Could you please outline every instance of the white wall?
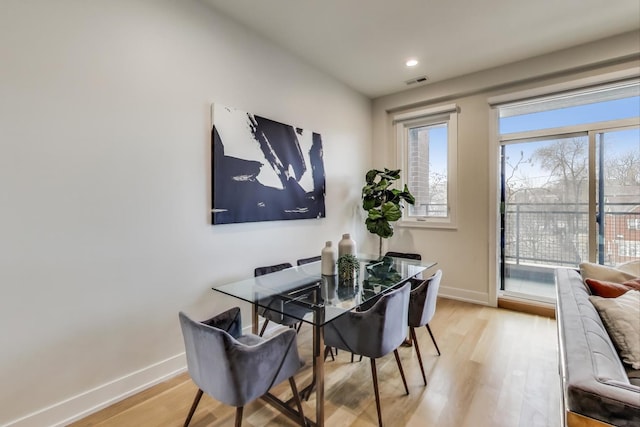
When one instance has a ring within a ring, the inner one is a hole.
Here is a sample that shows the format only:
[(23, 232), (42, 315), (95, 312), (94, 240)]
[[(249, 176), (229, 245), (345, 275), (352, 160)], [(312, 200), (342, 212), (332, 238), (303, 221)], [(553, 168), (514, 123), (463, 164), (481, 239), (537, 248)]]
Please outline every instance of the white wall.
[(491, 119), (488, 99), (496, 95), (629, 69), (640, 75), (640, 32), (636, 31), (596, 42), (511, 64), (375, 99), (373, 104), (374, 166), (394, 166), (396, 161), (396, 151), (390, 116), (399, 112), (443, 104), (457, 103), (460, 110), (458, 117), (458, 228), (454, 230), (398, 227), (387, 248), (391, 250), (421, 253), (424, 258), (436, 261), (444, 273), (440, 295), (487, 305), (496, 305), (496, 272), (497, 170), (498, 144), (490, 129)]
[[(52, 425), (184, 368), (183, 345), (176, 314), (180, 309), (204, 316), (224, 309), (235, 303), (212, 292), (210, 287), (252, 275), (253, 267), (318, 255), (326, 240), (338, 240), (343, 232), (351, 232), (364, 247), (368, 237), (357, 215), (362, 176), (371, 164), (371, 101), (194, 1), (117, 0), (98, 2), (79, 0), (3, 0), (0, 17), (0, 425)], [(322, 133), (327, 185), (327, 219), (210, 226), (210, 104), (217, 102)]]

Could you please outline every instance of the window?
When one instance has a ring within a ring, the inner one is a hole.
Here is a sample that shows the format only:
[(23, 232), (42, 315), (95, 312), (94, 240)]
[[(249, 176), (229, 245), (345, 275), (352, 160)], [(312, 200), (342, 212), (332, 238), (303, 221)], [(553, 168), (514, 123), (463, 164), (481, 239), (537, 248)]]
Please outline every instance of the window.
[(640, 230), (640, 218), (635, 218), (633, 219), (629, 219), (628, 222), (628, 229), (631, 230)]
[(415, 204), (404, 209), (400, 225), (411, 226), (456, 228), (456, 193), (457, 125), (457, 106), (452, 104), (444, 106), (400, 114), (393, 117), (396, 133), (396, 141), (398, 148), (398, 167), (402, 172), (402, 182), (406, 183), (416, 200)]
[(555, 296), (553, 269), (558, 266), (575, 268), (584, 261), (613, 265), (640, 257), (640, 235), (633, 230), (637, 225), (633, 210), (640, 202), (640, 80), (634, 78), (624, 81), (561, 91), (540, 96), (523, 96), (517, 100), (494, 103), (499, 130), (500, 154), (500, 233), (497, 243), (500, 256), (500, 288), (506, 295), (551, 302)]
[(619, 240), (617, 243), (618, 245), (618, 256), (628, 258), (633, 258), (640, 257), (640, 241)]

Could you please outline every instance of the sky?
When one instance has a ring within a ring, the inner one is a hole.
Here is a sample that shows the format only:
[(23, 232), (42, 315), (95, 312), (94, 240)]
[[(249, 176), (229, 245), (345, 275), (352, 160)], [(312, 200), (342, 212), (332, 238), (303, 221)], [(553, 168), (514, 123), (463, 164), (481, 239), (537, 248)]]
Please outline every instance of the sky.
[[(640, 117), (640, 96), (639, 96), (591, 104), (582, 105), (530, 114), (508, 117), (500, 119), (500, 130), (501, 134), (505, 134), (539, 129), (552, 128), (575, 125), (608, 121), (629, 118)], [(640, 143), (637, 139), (635, 143)]]
[[(621, 119), (640, 117), (640, 97), (636, 96), (616, 100), (578, 106), (510, 117), (500, 118), (500, 130), (503, 134), (533, 130), (602, 122)], [(605, 148), (605, 159), (618, 156), (624, 153), (633, 152), (638, 156), (640, 152), (640, 127), (629, 129), (604, 132)], [(517, 164), (521, 151), (526, 159), (530, 158), (536, 149), (552, 143), (561, 138), (553, 137), (545, 141), (527, 142), (507, 145), (506, 152), (509, 164)], [(549, 173), (541, 170), (538, 165), (520, 163), (518, 174), (534, 182), (538, 179), (545, 180)], [(588, 136), (577, 137), (584, 141), (586, 150), (588, 142)], [(511, 181), (516, 181), (518, 177), (514, 177)]]

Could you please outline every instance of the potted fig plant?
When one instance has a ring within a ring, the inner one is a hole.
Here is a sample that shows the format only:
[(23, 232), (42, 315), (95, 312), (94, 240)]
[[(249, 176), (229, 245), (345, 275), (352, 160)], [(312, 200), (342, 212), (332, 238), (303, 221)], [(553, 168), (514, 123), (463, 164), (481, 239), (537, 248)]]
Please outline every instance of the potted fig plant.
[(396, 180), (400, 179), (400, 170), (391, 170), (386, 168), (383, 170), (373, 169), (368, 171), (366, 175), (366, 183), (362, 190), (363, 209), (368, 213), (365, 223), (369, 232), (379, 237), (379, 257), (382, 257), (382, 239), (393, 236), (394, 231), (391, 223), (399, 220), (402, 216), (402, 211), (405, 202), (414, 205), (415, 199), (405, 183), (403, 190), (392, 188)]

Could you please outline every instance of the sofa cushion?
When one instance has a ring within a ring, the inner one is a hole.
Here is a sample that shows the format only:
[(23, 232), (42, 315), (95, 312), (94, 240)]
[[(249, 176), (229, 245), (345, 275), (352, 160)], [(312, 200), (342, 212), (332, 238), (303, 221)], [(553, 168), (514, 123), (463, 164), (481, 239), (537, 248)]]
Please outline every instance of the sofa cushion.
[(594, 279), (590, 278), (586, 278), (585, 282), (593, 295), (605, 298), (615, 298), (620, 296), (632, 289), (631, 287), (624, 285), (624, 284)]
[(581, 275), (583, 280), (589, 278), (603, 281), (607, 281), (617, 283), (622, 283), (629, 280), (636, 279), (637, 275), (623, 270), (594, 263), (585, 262), (579, 265)]
[(596, 296), (590, 296), (589, 300), (593, 303), (602, 319), (609, 334), (620, 353), (622, 360), (630, 365), (635, 369), (640, 369), (640, 291), (635, 290), (631, 290), (616, 298), (604, 298)]
[(618, 265), (615, 267), (619, 270), (632, 274), (637, 277), (640, 276), (640, 260), (632, 260), (634, 261), (629, 261)]

